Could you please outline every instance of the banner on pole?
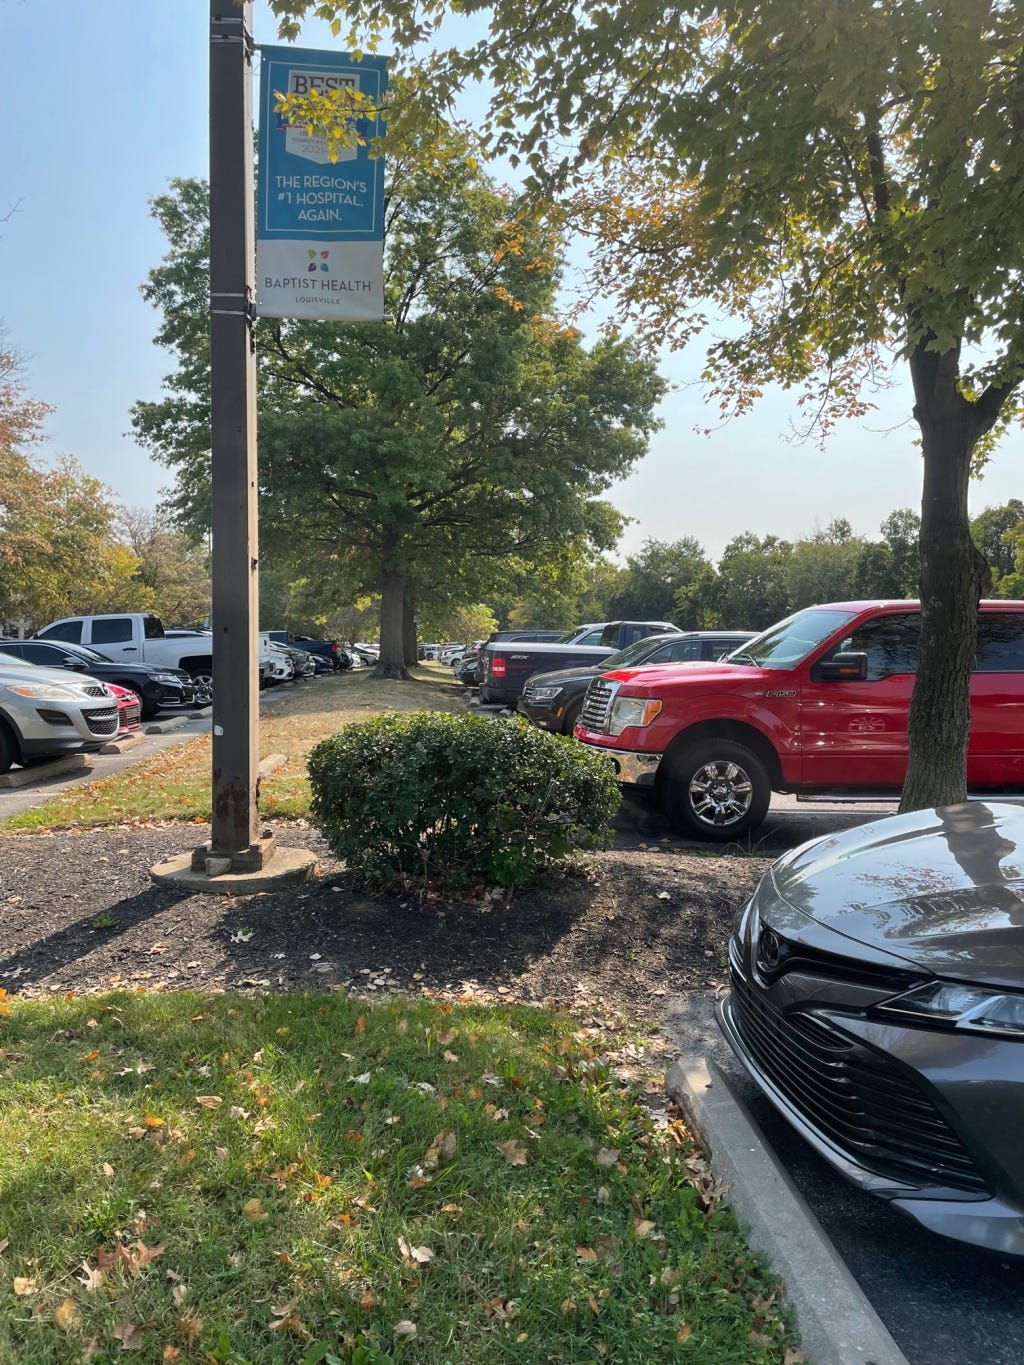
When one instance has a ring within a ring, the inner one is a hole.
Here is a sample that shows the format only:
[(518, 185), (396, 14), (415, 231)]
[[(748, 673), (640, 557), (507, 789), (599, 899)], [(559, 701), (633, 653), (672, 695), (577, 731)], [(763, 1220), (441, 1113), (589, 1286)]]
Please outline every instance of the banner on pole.
[[(341, 149), (333, 162), (329, 157), (325, 138), (309, 135), (305, 126), (291, 126), (275, 109), (278, 94), (303, 94), (347, 88), (358, 89), (379, 108), (387, 85), (386, 58), (365, 56), (360, 61), (345, 53), (262, 46), (256, 241), (256, 306), (258, 315), (340, 321), (378, 321), (383, 319), (383, 248), (384, 158), (370, 158), (368, 145)], [(384, 134), (382, 121), (367, 125), (358, 121), (359, 134), (367, 139)]]

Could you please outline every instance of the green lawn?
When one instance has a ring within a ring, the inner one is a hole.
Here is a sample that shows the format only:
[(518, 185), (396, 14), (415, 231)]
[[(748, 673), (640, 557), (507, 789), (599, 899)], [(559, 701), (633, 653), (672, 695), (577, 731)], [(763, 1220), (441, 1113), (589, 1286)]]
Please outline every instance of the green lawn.
[(495, 1362), (692, 1362), (744, 1365), (800, 1360), (775, 1309), (772, 1279), (746, 1249), (679, 1125), (656, 1126), (632, 1092), (614, 1080), (605, 1052), (625, 1040), (530, 1008), (489, 1009), (407, 1001), (357, 1003), (340, 994), (273, 997), (118, 994), (43, 1001), (0, 1000), (0, 1361), (29, 1365), (130, 1360), (235, 1365), (326, 1361), (470, 1365)]

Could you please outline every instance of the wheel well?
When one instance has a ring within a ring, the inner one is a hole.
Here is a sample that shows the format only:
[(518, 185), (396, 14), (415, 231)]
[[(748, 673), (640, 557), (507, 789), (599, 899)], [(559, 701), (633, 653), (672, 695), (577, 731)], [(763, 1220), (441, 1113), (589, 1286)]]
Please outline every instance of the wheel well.
[(0, 714), (0, 730), (4, 731), (10, 740), (12, 745), (16, 761), (21, 762), (23, 757), (21, 747), (20, 737), (16, 729), (8, 720), (6, 716)]
[(195, 672), (198, 668), (208, 669), (212, 669), (212, 656), (209, 655), (205, 656), (193, 656), (180, 659), (177, 667), (191, 673)]
[(674, 757), (682, 751), (707, 740), (724, 739), (744, 745), (760, 758), (766, 769), (772, 789), (779, 790), (782, 784), (782, 769), (778, 754), (774, 747), (761, 731), (743, 722), (728, 720), (713, 720), (695, 724), (677, 734), (667, 748), (658, 769), (659, 776), (668, 770)]

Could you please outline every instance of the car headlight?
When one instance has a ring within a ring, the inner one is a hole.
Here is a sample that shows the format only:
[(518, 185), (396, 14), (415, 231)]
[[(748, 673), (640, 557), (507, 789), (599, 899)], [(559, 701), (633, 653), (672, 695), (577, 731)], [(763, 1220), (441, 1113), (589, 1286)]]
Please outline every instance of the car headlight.
[(921, 1021), (948, 1025), (959, 1030), (1024, 1038), (1024, 996), (999, 992), (985, 987), (974, 987), (947, 982), (935, 981), (916, 987), (877, 1006), (875, 1011), (888, 1015), (905, 1015)]
[(613, 736), (619, 735), (626, 727), (645, 727), (652, 723), (662, 710), (661, 700), (626, 697), (617, 697), (613, 703), (608, 724), (608, 733)]
[(544, 686), (531, 688), (530, 693), (531, 700), (541, 702), (548, 702), (553, 700), (560, 695), (562, 688), (558, 686)]
[(176, 686), (181, 686), (182, 679), (172, 673), (165, 673), (158, 673), (154, 675), (155, 680), (163, 684), (168, 684)]
[(44, 683), (22, 683), (5, 685), (4, 690), (24, 698), (45, 701), (81, 701), (83, 695), (72, 688), (53, 683)]

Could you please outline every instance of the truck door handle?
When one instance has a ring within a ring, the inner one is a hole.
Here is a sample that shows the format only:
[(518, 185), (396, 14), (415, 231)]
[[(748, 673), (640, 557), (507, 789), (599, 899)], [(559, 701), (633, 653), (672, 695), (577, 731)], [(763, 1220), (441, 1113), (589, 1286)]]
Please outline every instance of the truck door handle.
[(124, 652), (137, 652), (137, 647), (133, 646), (126, 645), (122, 647)]

